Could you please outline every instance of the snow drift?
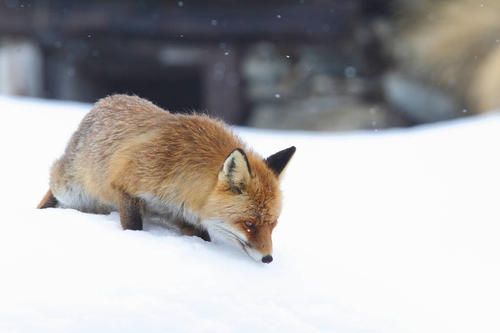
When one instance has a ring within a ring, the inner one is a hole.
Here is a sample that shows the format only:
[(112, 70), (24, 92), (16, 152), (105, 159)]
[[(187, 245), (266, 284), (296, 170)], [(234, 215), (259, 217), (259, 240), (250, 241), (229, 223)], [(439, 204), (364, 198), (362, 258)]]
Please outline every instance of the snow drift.
[(500, 211), (499, 207), (500, 189), (500, 116), (492, 116), (410, 130), (333, 135), (236, 129), (238, 133), (263, 156), (294, 144), (298, 151), (286, 172), (284, 183), (284, 210), (274, 234), (274, 262), (268, 266), (254, 262), (240, 251), (192, 237), (180, 236), (151, 225), (147, 231), (121, 231), (118, 214), (102, 216), (61, 209), (33, 209), (47, 189), (49, 166), (62, 152), (68, 139), (90, 105), (1, 97), (0, 104), (1, 191), (0, 246), (0, 332), (384, 332), (500, 332)]

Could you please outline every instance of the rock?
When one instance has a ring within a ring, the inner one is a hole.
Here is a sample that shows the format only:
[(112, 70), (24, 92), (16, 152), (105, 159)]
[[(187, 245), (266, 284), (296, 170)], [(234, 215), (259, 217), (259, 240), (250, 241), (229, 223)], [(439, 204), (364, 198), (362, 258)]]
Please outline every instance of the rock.
[(426, 123), (447, 120), (462, 116), (463, 109), (455, 98), (436, 87), (431, 86), (401, 73), (397, 72), (393, 72), (385, 76), (383, 83), (384, 91), (387, 102), (392, 106), (406, 115), (411, 119), (419, 123)]
[(408, 125), (403, 119), (391, 113), (380, 104), (369, 104), (357, 101), (348, 97), (343, 98), (321, 97), (312, 97), (307, 99), (282, 105), (270, 104), (261, 105), (251, 114), (248, 125), (263, 128), (329, 131), (343, 131), (367, 129), (376, 130), (384, 128)]

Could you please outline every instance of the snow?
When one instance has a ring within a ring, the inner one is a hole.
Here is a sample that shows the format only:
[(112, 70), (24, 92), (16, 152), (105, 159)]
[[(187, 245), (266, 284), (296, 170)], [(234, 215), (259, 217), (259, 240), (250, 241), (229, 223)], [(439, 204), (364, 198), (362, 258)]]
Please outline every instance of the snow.
[(304, 132), (279, 132), (237, 129), (241, 136), (264, 156), (294, 144), (298, 150), (283, 179), (284, 210), (274, 234), (274, 262), (268, 265), (257, 263), (238, 250), (153, 227), (146, 231), (121, 231), (117, 214), (91, 215), (72, 210), (54, 209), (38, 210), (34, 208), (47, 189), (49, 166), (62, 152), (68, 139), (90, 105), (0, 97), (1, 202), (0, 235), (0, 332), (417, 332), (500, 332), (500, 176), (500, 116), (492, 115), (415, 129), (343, 134), (316, 134)]

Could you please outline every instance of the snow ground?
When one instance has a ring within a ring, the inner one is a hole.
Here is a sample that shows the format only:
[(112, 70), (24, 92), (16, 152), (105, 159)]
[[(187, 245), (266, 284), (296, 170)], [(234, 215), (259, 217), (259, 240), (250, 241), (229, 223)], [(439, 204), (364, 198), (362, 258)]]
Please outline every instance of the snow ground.
[(0, 234), (0, 332), (339, 332), (343, 333), (358, 332), (500, 332), (500, 153), (500, 116), (490, 116), (411, 130), (345, 134), (280, 133), (245, 129), (237, 130), (263, 156), (293, 144), (298, 147), (284, 180), (284, 211), (274, 235), (274, 262), (269, 265), (255, 263), (239, 251), (191, 237), (179, 236), (155, 227), (145, 232), (121, 231), (117, 214), (101, 216), (60, 209), (35, 210), (35, 206), (46, 191), (50, 164), (61, 154), (70, 135), (89, 106), (84, 104), (48, 102), (37, 100), (0, 97), (1, 203)]

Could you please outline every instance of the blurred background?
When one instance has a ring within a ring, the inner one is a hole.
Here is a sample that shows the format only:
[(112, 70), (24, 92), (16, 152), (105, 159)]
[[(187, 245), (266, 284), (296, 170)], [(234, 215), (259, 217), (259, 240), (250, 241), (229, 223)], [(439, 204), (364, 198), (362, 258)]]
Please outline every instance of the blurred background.
[(500, 106), (500, 0), (473, 1), (469, 0), (301, 0), (231, 1), (227, 0), (131, 1), (127, 0), (87, 1), (40, 0), (36, 1), (0, 0), (0, 94), (91, 102), (112, 93), (138, 94), (171, 111), (186, 112), (197, 110), (217, 116), (232, 124), (266, 128), (341, 131), (361, 129), (379, 130), (387, 128), (413, 126), (493, 111)]

